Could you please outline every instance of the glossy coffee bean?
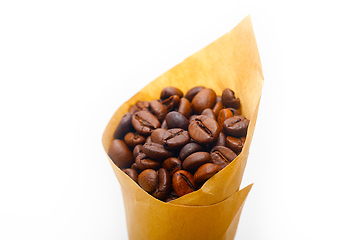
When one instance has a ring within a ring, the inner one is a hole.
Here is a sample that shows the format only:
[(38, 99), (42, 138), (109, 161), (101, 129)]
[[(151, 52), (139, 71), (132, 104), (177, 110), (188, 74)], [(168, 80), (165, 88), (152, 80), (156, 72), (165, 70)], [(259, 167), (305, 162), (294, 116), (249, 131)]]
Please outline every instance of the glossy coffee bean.
[(184, 97), (183, 96), (183, 92), (179, 89), (175, 87), (169, 86), (170, 87), (165, 87), (161, 92), (160, 100), (161, 99), (166, 99), (170, 97), (171, 96), (176, 95), (180, 98)]
[(180, 113), (187, 118), (189, 118), (191, 114), (192, 111), (191, 104), (188, 99), (184, 98), (181, 98), (180, 101), (178, 111)]
[(187, 194), (197, 190), (197, 187), (195, 181), (194, 183), (194, 178), (192, 174), (189, 172), (184, 170), (180, 170), (175, 173), (174, 174), (172, 178), (172, 183), (174, 191), (176, 192), (179, 197), (180, 197)]
[(200, 144), (192, 142), (187, 144), (180, 150), (178, 158), (183, 161), (183, 160), (191, 154), (195, 152), (197, 152), (202, 151), (203, 147)]
[(142, 152), (150, 158), (155, 160), (157, 161), (161, 161), (169, 157), (171, 157), (172, 153), (168, 150), (161, 144), (151, 142), (149, 143), (145, 143), (143, 146)]
[(194, 180), (196, 183), (200, 183), (204, 182), (220, 171), (222, 169), (216, 164), (210, 163), (206, 163), (204, 164), (198, 168), (194, 175)]
[(228, 107), (237, 109), (240, 108), (240, 99), (235, 97), (234, 91), (228, 88), (227, 88), (223, 90), (222, 95), (222, 102), (224, 106), (228, 108)]
[(137, 104), (132, 105), (129, 110), (129, 113), (134, 114), (136, 112), (141, 111), (145, 110), (143, 111), (148, 111), (149, 109), (149, 102), (145, 101), (139, 101), (137, 102), (135, 103)]
[(239, 111), (240, 110), (238, 110), (234, 108), (225, 108), (231, 111), (233, 115), (234, 116), (241, 115)]
[(212, 149), (210, 154), (211, 158), (211, 161), (215, 164), (219, 165), (221, 168), (222, 169), (225, 167), (234, 160), (237, 156), (237, 154), (230, 149), (226, 147), (222, 146), (217, 146)]
[(161, 128), (164, 129), (168, 129), (168, 127), (166, 121), (167, 120), (163, 120), (162, 125), (161, 123)]
[(223, 131), (223, 124), (225, 120), (234, 116), (231, 110), (229, 109), (221, 109), (218, 115), (217, 120), (218, 123), (220, 127), (220, 131)]
[(182, 167), (185, 170), (192, 172), (196, 171), (200, 166), (206, 163), (210, 162), (210, 154), (207, 152), (195, 152), (187, 157), (183, 162)]
[(132, 148), (139, 144), (144, 144), (146, 139), (145, 137), (141, 135), (137, 132), (130, 132), (126, 134), (124, 138), (125, 143), (131, 148)]
[(138, 172), (136, 170), (129, 168), (125, 169), (122, 171), (127, 174), (131, 179), (137, 183), (138, 183)]
[(122, 140), (117, 139), (113, 140), (109, 148), (108, 153), (109, 156), (113, 161), (119, 168), (129, 168), (132, 164), (134, 161), (132, 152), (130, 150), (126, 144), (123, 140)]
[(217, 122), (213, 119), (212, 118), (205, 115), (201, 115), (197, 117), (196, 117), (194, 121), (191, 122), (188, 129), (190, 137), (200, 144), (208, 144), (214, 142), (218, 137), (220, 132), (220, 128)]
[(237, 154), (238, 154), (242, 151), (246, 138), (247, 137), (238, 138), (230, 136), (229, 135), (226, 139), (226, 146), (230, 148), (232, 150)]
[(157, 128), (159, 129), (156, 129), (152, 132), (150, 138), (151, 136), (151, 141), (155, 143), (162, 144), (163, 144), (163, 137), (164, 133), (168, 130), (161, 128)]
[(151, 113), (148, 111), (137, 111), (139, 112), (135, 112), (132, 118), (132, 124), (136, 131), (145, 136), (149, 136), (153, 130), (160, 127), (160, 123), (158, 119)]
[(220, 109), (221, 111), (224, 107), (222, 103), (223, 102), (217, 102), (214, 106), (212, 110), (214, 114), (216, 119), (218, 118), (218, 113), (219, 115)]
[(138, 174), (142, 171), (138, 168), (138, 167), (136, 163), (134, 162), (131, 167), (131, 169), (135, 170)]
[(202, 111), (207, 108), (213, 108), (214, 105), (216, 101), (216, 94), (213, 89), (208, 88), (204, 88), (206, 89), (203, 89), (195, 95), (191, 102), (192, 109), (195, 114), (201, 114)]
[(173, 128), (166, 131), (163, 136), (163, 144), (166, 149), (175, 150), (180, 149), (190, 141), (190, 137), (188, 131), (184, 130), (180, 128)]
[(126, 113), (121, 119), (113, 135), (114, 138), (117, 139), (123, 139), (125, 135), (129, 132), (133, 130), (132, 121), (131, 123), (132, 118), (132, 114), (130, 113)]
[(193, 115), (191, 115), (188, 120), (189, 120), (189, 124), (190, 123), (197, 117), (201, 115), (195, 114)]
[(179, 112), (173, 111), (167, 114), (165, 119), (167, 123), (167, 125), (169, 129), (174, 128), (181, 128), (185, 130), (189, 129), (188, 128), (189, 123), (187, 118)]
[(179, 96), (178, 95), (174, 95), (162, 101), (162, 103), (164, 106), (167, 112), (169, 112), (176, 109), (178, 107), (180, 100)]
[(156, 170), (160, 168), (161, 167), (161, 163), (158, 161), (153, 160), (148, 157), (148, 156), (143, 153), (140, 153), (135, 160), (135, 162), (139, 170), (142, 171), (146, 169), (152, 169)]
[(201, 114), (202, 115), (206, 115), (216, 120), (215, 114), (214, 113), (212, 109), (208, 108), (206, 109), (204, 109)]
[(158, 183), (155, 190), (152, 194), (155, 198), (162, 200), (164, 200), (168, 195), (170, 193), (172, 184), (171, 183), (171, 178), (167, 170), (163, 168), (160, 168), (158, 171)]
[(182, 168), (182, 161), (175, 157), (170, 157), (163, 161), (162, 167), (168, 171), (171, 177), (177, 171), (181, 170)]
[(144, 189), (146, 192), (151, 193), (155, 191), (158, 184), (158, 172), (152, 169), (146, 169), (139, 174), (138, 179), (138, 183), (142, 189)]
[(239, 116), (236, 116), (226, 119), (223, 124), (224, 133), (227, 135), (233, 136), (236, 137), (245, 137), (247, 133), (249, 122), (250, 121), (243, 116), (237, 115)]
[(142, 144), (140, 144), (136, 145), (133, 149), (133, 157), (135, 160), (138, 155), (142, 150)]
[(152, 113), (160, 122), (164, 120), (167, 113), (167, 110), (161, 102), (156, 100), (153, 100), (149, 102), (151, 114)]
[(151, 137), (152, 136), (148, 136), (146, 139), (145, 143), (151, 143), (152, 142)]
[(219, 146), (226, 146), (226, 137), (224, 133), (222, 132), (220, 132), (219, 136), (216, 141), (213, 145), (212, 147)]
[(197, 86), (192, 88), (186, 93), (185, 98), (187, 99), (191, 102), (196, 94), (205, 88), (206, 87), (201, 86)]

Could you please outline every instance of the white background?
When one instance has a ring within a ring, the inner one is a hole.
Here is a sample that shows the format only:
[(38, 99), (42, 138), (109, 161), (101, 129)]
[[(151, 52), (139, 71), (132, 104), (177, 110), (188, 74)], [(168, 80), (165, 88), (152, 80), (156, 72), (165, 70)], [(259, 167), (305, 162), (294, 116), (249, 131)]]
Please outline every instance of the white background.
[(0, 220), (0, 239), (127, 239), (125, 217), (120, 187), (102, 149), (101, 136), (108, 121), (119, 106), (148, 83), (189, 56), (228, 32), (246, 16), (251, 14), (264, 72), (265, 81), (257, 125), (242, 186), (254, 183), (241, 217), (236, 239), (250, 240), (361, 239), (360, 152), (360, 90), (361, 42), (360, 31), (361, 15), (356, 1), (237, 1), (82, 1), (78, 0), (46, 1), (15, 1), (0, 1)]

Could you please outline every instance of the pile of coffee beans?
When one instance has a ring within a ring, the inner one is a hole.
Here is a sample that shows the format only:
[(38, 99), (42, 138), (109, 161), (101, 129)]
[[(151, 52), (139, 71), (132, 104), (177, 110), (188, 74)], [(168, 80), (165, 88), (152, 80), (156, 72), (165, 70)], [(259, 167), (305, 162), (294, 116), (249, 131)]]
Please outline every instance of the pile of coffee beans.
[(184, 95), (182, 91), (174, 87), (167, 87), (162, 90), (158, 100), (140, 101), (130, 107), (128, 112), (122, 118), (113, 135), (115, 139), (111, 144), (108, 154), (115, 164), (132, 179), (139, 184), (141, 188), (156, 198), (167, 202), (197, 190), (210, 178), (233, 161), (242, 150), (245, 142), (249, 120), (239, 114), (240, 105), (240, 99), (236, 97), (234, 92), (228, 88), (224, 89), (221, 96), (217, 96), (214, 90), (202, 86), (198, 86), (191, 89)]

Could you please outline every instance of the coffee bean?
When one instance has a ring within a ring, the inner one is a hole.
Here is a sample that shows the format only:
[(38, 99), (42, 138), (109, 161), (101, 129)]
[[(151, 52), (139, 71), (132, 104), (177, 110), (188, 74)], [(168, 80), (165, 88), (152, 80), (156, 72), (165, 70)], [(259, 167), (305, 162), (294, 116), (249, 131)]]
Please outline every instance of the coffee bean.
[(137, 157), (135, 161), (136, 164), (140, 171), (142, 171), (146, 169), (152, 169), (156, 170), (160, 168), (161, 167), (161, 163), (159, 161), (155, 161), (151, 159), (146, 155), (144, 153), (140, 153)]
[(189, 118), (189, 115), (190, 117), (192, 111), (191, 104), (188, 99), (184, 98), (181, 98), (180, 101), (178, 111), (180, 113), (187, 118)]
[(201, 114), (202, 115), (206, 115), (216, 120), (215, 114), (214, 113), (212, 109), (208, 108), (207, 108), (203, 110)]
[(142, 144), (140, 144), (136, 145), (133, 149), (133, 157), (135, 160), (138, 155), (142, 150)]
[(163, 144), (166, 149), (175, 150), (182, 148), (182, 147), (190, 141), (190, 137), (188, 131), (184, 130), (180, 128), (173, 128), (166, 131), (163, 136)]
[(234, 116), (231, 110), (229, 109), (221, 109), (218, 115), (217, 120), (218, 123), (220, 127), (220, 131), (223, 131), (223, 124), (225, 120)]
[(146, 192), (151, 193), (155, 191), (158, 183), (158, 174), (155, 170), (151, 169), (147, 169), (145, 170), (139, 174), (138, 178), (138, 182), (142, 189), (144, 189)]
[(215, 164), (219, 165), (221, 168), (222, 169), (225, 167), (234, 160), (237, 156), (237, 154), (230, 149), (226, 147), (222, 146), (217, 146), (212, 149), (210, 154), (211, 158), (211, 161)]
[(150, 142), (152, 143), (145, 143), (143, 146), (142, 152), (148, 156), (148, 157), (157, 161), (161, 161), (169, 157), (171, 157), (172, 153), (166, 149), (165, 148), (163, 145), (156, 143)]
[(181, 170), (182, 168), (182, 161), (175, 157), (170, 157), (163, 161), (162, 167), (168, 171), (171, 177), (177, 171)]
[(167, 202), (173, 201), (174, 200), (178, 198), (178, 196), (174, 190), (171, 192), (170, 192), (164, 201)]
[(192, 88), (186, 93), (185, 98), (187, 99), (191, 102), (195, 95), (199, 92), (205, 88), (206, 87), (201, 86), (197, 86)]
[(130, 113), (126, 113), (122, 118), (119, 123), (113, 135), (114, 138), (117, 139), (123, 139), (125, 135), (129, 132), (133, 130), (132, 121), (131, 123), (132, 118), (132, 114)]
[(197, 143), (204, 144), (212, 143), (213, 142), (218, 138), (220, 131), (220, 129), (218, 123), (213, 119), (212, 118), (205, 115), (201, 115), (197, 117), (196, 117), (194, 121), (191, 122), (188, 129), (190, 137), (194, 139)]
[(170, 87), (166, 87), (162, 90), (161, 94), (160, 99), (166, 99), (170, 97), (171, 96), (176, 95), (180, 98), (184, 97), (183, 96), (183, 92), (179, 89), (175, 87), (169, 86)]
[(148, 111), (149, 109), (149, 102), (145, 101), (139, 101), (137, 102), (135, 103), (137, 104), (132, 105), (129, 110), (129, 113), (134, 114), (136, 112), (141, 111), (145, 110), (143, 111)]
[(231, 149), (237, 154), (241, 152), (243, 148), (246, 139), (245, 137), (239, 138), (234, 137), (230, 136), (229, 135), (226, 139), (226, 145)]
[(136, 132), (135, 133), (131, 132), (130, 132), (125, 135), (124, 140), (127, 145), (132, 148), (139, 144), (144, 144), (144, 143), (146, 139), (145, 137)]
[(185, 130), (189, 129), (188, 128), (189, 123), (187, 118), (180, 113), (175, 111), (172, 111), (167, 114), (165, 119), (167, 123), (167, 125), (169, 129), (174, 128), (181, 128)]
[(167, 110), (162, 103), (156, 100), (153, 100), (149, 102), (151, 113), (152, 111), (153, 115), (157, 117), (157, 118), (160, 122), (164, 120), (167, 113)]
[(195, 95), (191, 102), (192, 110), (197, 114), (201, 114), (202, 111), (207, 108), (213, 108), (214, 105), (216, 101), (216, 94), (213, 89), (208, 88), (204, 88), (206, 89), (203, 89)]
[(160, 123), (158, 119), (151, 113), (148, 111), (139, 111), (135, 113), (134, 114), (132, 118), (132, 124), (136, 131), (143, 135), (148, 136), (150, 135), (153, 130), (160, 127)]
[(194, 181), (197, 183), (203, 183), (214, 175), (222, 169), (216, 164), (210, 163), (206, 163), (204, 164), (198, 168), (194, 175)]
[(173, 188), (179, 197), (197, 190), (197, 187), (195, 181), (194, 183), (194, 178), (192, 174), (191, 173), (184, 170), (180, 170), (173, 174), (172, 182)]
[(218, 118), (219, 113), (224, 107), (222, 103), (223, 102), (217, 102), (214, 106), (212, 110), (216, 119)]
[(202, 165), (210, 161), (210, 154), (207, 152), (196, 152), (190, 155), (183, 161), (182, 168), (185, 170), (192, 172), (196, 170)]
[(234, 91), (228, 88), (227, 88), (223, 90), (222, 95), (222, 102), (225, 107), (229, 107), (237, 109), (240, 108), (240, 99), (235, 97)]
[(219, 146), (226, 146), (226, 137), (224, 133), (222, 132), (220, 132), (219, 136), (216, 141), (213, 145), (212, 147)]
[(180, 100), (179, 96), (178, 95), (174, 95), (162, 101), (162, 103), (164, 106), (167, 112), (169, 112), (176, 109), (178, 107)]
[(123, 140), (122, 140), (117, 139), (113, 140), (109, 148), (108, 153), (109, 156), (113, 161), (119, 168), (129, 168), (132, 164), (134, 161), (132, 152), (130, 150), (126, 144)]
[(197, 143), (192, 142), (187, 144), (180, 150), (179, 155), (179, 159), (182, 160), (183, 160), (191, 154), (195, 152), (202, 151), (202, 146)]
[(168, 130), (161, 128), (157, 128), (159, 129), (156, 129), (152, 132), (150, 138), (151, 136), (151, 141), (155, 143), (162, 144), (163, 144), (163, 137), (164, 133)]
[(160, 168), (158, 171), (158, 182), (157, 186), (155, 190), (152, 194), (155, 198), (162, 200), (164, 200), (167, 196), (170, 193), (172, 184), (171, 183), (171, 178), (167, 170), (163, 168)]
[(125, 169), (122, 171), (127, 174), (131, 179), (137, 183), (138, 183), (138, 172), (136, 170), (129, 168)]
[(249, 123), (249, 120), (247, 119), (243, 116), (237, 115), (239, 116), (236, 116), (226, 119), (223, 124), (224, 133), (227, 135), (233, 136), (236, 137), (244, 137), (246, 136)]

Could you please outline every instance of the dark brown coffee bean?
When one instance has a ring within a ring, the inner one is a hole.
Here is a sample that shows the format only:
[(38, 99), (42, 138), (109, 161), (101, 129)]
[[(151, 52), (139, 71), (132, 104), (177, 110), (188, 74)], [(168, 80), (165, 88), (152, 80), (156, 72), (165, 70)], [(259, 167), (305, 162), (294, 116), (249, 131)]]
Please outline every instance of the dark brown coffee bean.
[(171, 96), (176, 95), (180, 98), (184, 97), (183, 96), (183, 92), (179, 89), (175, 87), (169, 86), (170, 87), (166, 87), (162, 90), (161, 94), (160, 99), (166, 99), (170, 97)]
[(207, 108), (213, 108), (214, 105), (216, 101), (216, 94), (213, 89), (208, 88), (204, 88), (206, 89), (203, 89), (195, 95), (191, 102), (192, 110), (197, 114), (201, 114), (202, 111)]
[(180, 170), (173, 174), (172, 182), (173, 188), (176, 193), (180, 197), (187, 194), (197, 190), (197, 187), (195, 182), (194, 181), (193, 175), (189, 172), (184, 170)]
[(130, 113), (126, 113), (122, 118), (119, 123), (113, 135), (114, 138), (117, 139), (123, 139), (125, 135), (129, 132), (133, 130), (132, 121), (131, 123), (132, 118), (132, 114)]
[(178, 158), (183, 161), (183, 160), (191, 154), (195, 152), (197, 152), (202, 151), (203, 147), (197, 143), (192, 142), (187, 144), (180, 150)]
[(228, 88), (227, 88), (223, 90), (222, 95), (222, 102), (225, 107), (235, 108), (236, 109), (240, 108), (240, 99), (235, 97), (234, 91)]
[(162, 167), (168, 171), (171, 177), (177, 171), (181, 170), (182, 168), (182, 161), (175, 157), (170, 157), (163, 161)]
[(180, 100), (179, 96), (178, 95), (174, 95), (162, 101), (162, 103), (164, 106), (167, 112), (169, 112), (176, 109), (178, 107)]
[(119, 168), (129, 168), (132, 164), (134, 161), (132, 152), (130, 150), (126, 144), (123, 140), (122, 140), (117, 139), (113, 140), (109, 148), (108, 153), (109, 156), (113, 161)]
[(210, 154), (211, 156), (211, 161), (215, 164), (219, 165), (221, 168), (222, 169), (225, 167), (234, 160), (237, 156), (237, 154), (230, 149), (226, 147), (222, 146), (217, 146), (212, 149)]
[(196, 183), (200, 183), (204, 182), (210, 178), (222, 169), (216, 164), (210, 163), (206, 163), (204, 164), (198, 168), (194, 175), (194, 180)]
[(142, 152), (148, 156), (150, 158), (157, 161), (161, 161), (167, 158), (171, 157), (172, 153), (166, 149), (163, 145), (156, 143), (150, 142), (152, 143), (145, 143), (143, 146)]
[(190, 124), (196, 117), (201, 116), (199, 115), (191, 115), (188, 120)]
[(151, 143), (152, 142), (151, 137), (152, 136), (148, 136), (146, 139), (145, 143)]
[(215, 114), (214, 113), (212, 109), (208, 108), (206, 109), (204, 109), (201, 114), (202, 115), (206, 115), (216, 120)]
[(157, 117), (157, 118), (160, 122), (164, 120), (167, 113), (167, 110), (162, 103), (156, 100), (153, 100), (149, 102), (151, 113), (152, 111), (153, 115)]
[(152, 169), (147, 169), (145, 170), (139, 174), (138, 178), (138, 182), (142, 189), (143, 189), (147, 192), (150, 193), (154, 192), (158, 184), (158, 172)]
[(161, 167), (161, 163), (158, 161), (153, 160), (148, 157), (148, 156), (143, 153), (140, 153), (137, 157), (135, 161), (136, 164), (140, 171), (142, 171), (146, 169), (152, 169), (156, 170), (160, 168)]
[(219, 146), (226, 146), (226, 137), (224, 133), (222, 132), (220, 132), (219, 136), (216, 141), (213, 145), (212, 147)]
[(236, 137), (245, 137), (247, 133), (249, 122), (250, 121), (243, 116), (237, 115), (239, 116), (236, 116), (226, 119), (223, 124), (224, 133), (227, 135), (233, 136)]
[(122, 171), (127, 174), (131, 179), (137, 183), (138, 183), (138, 172), (136, 170), (129, 168), (125, 169)]
[(160, 127), (160, 123), (158, 119), (151, 113), (148, 111), (139, 111), (135, 113), (134, 114), (132, 118), (132, 124), (136, 131), (145, 136), (149, 136), (153, 130)]
[(189, 118), (191, 114), (192, 111), (191, 104), (188, 99), (184, 98), (181, 98), (180, 101), (178, 111), (180, 113), (187, 118)]
[(194, 87), (187, 92), (185, 96), (185, 98), (189, 100), (191, 102), (195, 95), (203, 89), (206, 87), (201, 86), (197, 86), (195, 87)]
[(149, 102), (145, 101), (137, 101), (139, 102), (135, 102), (137, 103), (133, 105), (129, 108), (129, 113), (134, 114), (136, 112), (141, 111), (145, 110), (143, 111), (148, 111), (149, 109)]
[(228, 147), (233, 150), (236, 154), (238, 154), (242, 151), (246, 138), (247, 137), (238, 138), (230, 136), (229, 135), (226, 139), (226, 143), (227, 147)]
[(144, 144), (146, 139), (145, 137), (141, 135), (137, 132), (133, 133), (134, 132), (130, 132), (126, 134), (124, 138), (125, 143), (131, 148), (132, 148), (139, 144)]
[(231, 117), (233, 117), (233, 114), (231, 110), (227, 109), (221, 109), (218, 115), (217, 120), (218, 123), (220, 128), (220, 131), (223, 131), (223, 124), (225, 120)]
[(150, 138), (151, 136), (151, 141), (155, 143), (162, 144), (163, 144), (163, 137), (164, 133), (168, 130), (161, 128), (157, 128), (159, 129), (156, 129), (152, 132)]
[(222, 110), (224, 107), (222, 103), (223, 102), (218, 102), (214, 105), (213, 110), (212, 108), (214, 114), (217, 120), (220, 110)]
[(162, 200), (164, 200), (167, 196), (170, 193), (172, 184), (171, 183), (171, 178), (168, 172), (164, 168), (160, 168), (158, 171), (158, 182), (157, 186), (155, 190), (152, 194), (155, 198)]
[(141, 171), (138, 167), (136, 163), (134, 162), (131, 167), (131, 169), (135, 170), (137, 173), (140, 173)]
[(168, 127), (166, 121), (167, 120), (163, 120), (162, 125), (161, 123), (161, 128), (164, 129), (168, 129)]
[(172, 111), (167, 114), (165, 119), (167, 123), (167, 125), (169, 129), (174, 128), (181, 128), (185, 130), (187, 130), (189, 125), (188, 119), (185, 116), (178, 112)]
[(180, 128), (173, 128), (166, 131), (163, 136), (163, 144), (166, 149), (175, 150), (180, 149), (186, 144), (190, 141), (190, 137), (188, 131), (184, 130)]
[(136, 145), (133, 149), (133, 158), (136, 159), (136, 158), (142, 150), (142, 144), (140, 144)]
[(196, 152), (190, 155), (183, 161), (182, 168), (188, 171), (193, 172), (197, 170), (200, 166), (208, 162), (210, 162), (210, 154), (207, 152)]
[(197, 117), (190, 124), (188, 129), (190, 137), (196, 141), (197, 143), (204, 144), (208, 144), (213, 142), (218, 138), (220, 131), (220, 129), (218, 123), (213, 119), (212, 118), (205, 115), (201, 115)]
[(234, 116), (241, 115), (239, 111), (240, 110), (238, 110), (234, 108), (225, 108), (231, 111), (233, 115)]

